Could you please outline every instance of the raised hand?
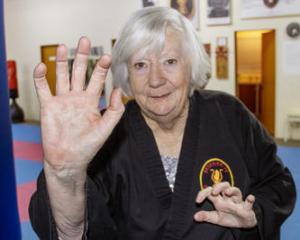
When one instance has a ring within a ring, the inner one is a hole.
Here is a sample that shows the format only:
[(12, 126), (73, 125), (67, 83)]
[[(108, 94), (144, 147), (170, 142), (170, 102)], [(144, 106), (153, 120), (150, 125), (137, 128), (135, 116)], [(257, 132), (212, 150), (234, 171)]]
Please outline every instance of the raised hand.
[(209, 187), (199, 192), (195, 202), (202, 203), (205, 199), (209, 199), (213, 204), (216, 210), (212, 211), (201, 211), (197, 212), (194, 216), (195, 221), (202, 222), (207, 222), (227, 227), (240, 228), (251, 228), (256, 226), (257, 222), (255, 214), (252, 208), (256, 198), (252, 194), (246, 197), (245, 201), (243, 201), (242, 196), (241, 190), (235, 187), (231, 187), (228, 182), (223, 182), (210, 187)]
[(55, 172), (58, 176), (63, 178), (85, 170), (88, 164), (107, 139), (124, 112), (124, 107), (121, 100), (121, 89), (115, 90), (111, 94), (110, 104), (103, 116), (99, 112), (98, 106), (101, 93), (103, 89), (106, 76), (111, 64), (111, 57), (105, 54), (97, 63), (87, 87), (85, 89), (85, 79), (89, 52), (90, 50), (90, 41), (84, 37), (79, 41), (76, 55), (73, 66), (71, 81), (69, 78), (67, 55), (67, 49), (65, 45), (60, 45), (57, 50), (56, 63), (56, 96), (51, 95), (45, 76), (46, 72), (46, 66), (42, 63), (37, 66), (34, 71), (34, 77), (37, 94), (40, 102), (41, 112), (41, 118), (42, 140), (44, 152), (45, 164), (45, 168), (49, 168)]

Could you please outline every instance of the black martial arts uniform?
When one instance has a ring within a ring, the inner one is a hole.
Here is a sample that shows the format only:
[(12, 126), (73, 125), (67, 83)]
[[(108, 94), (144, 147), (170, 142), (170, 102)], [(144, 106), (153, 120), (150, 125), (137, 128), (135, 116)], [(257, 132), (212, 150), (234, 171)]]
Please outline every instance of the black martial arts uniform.
[[(130, 102), (126, 107), (125, 113), (109, 139), (90, 165), (88, 172), (88, 179), (86, 185), (86, 208), (85, 239), (126, 240), (221, 240), (246, 239), (275, 240), (280, 238), (280, 226), (292, 211), (295, 203), (295, 187), (290, 173), (276, 155), (276, 147), (272, 139), (257, 121), (240, 102), (233, 97), (223, 93), (203, 90), (195, 93), (190, 99), (190, 106), (180, 154), (174, 192), (170, 190), (156, 143), (152, 132), (145, 122), (138, 106), (135, 102)], [(256, 198), (254, 209), (258, 222), (258, 226), (251, 229), (240, 229), (228, 228), (207, 223), (198, 223), (193, 220), (193, 215), (200, 210), (214, 210), (213, 204), (208, 200), (201, 204), (196, 204), (195, 200), (199, 190), (218, 181), (228, 181), (242, 191), (244, 197), (252, 193)], [(32, 223), (34, 229), (42, 239), (57, 239), (55, 223), (50, 210), (44, 175), (39, 176), (37, 192), (32, 197), (30, 207), (30, 215)]]

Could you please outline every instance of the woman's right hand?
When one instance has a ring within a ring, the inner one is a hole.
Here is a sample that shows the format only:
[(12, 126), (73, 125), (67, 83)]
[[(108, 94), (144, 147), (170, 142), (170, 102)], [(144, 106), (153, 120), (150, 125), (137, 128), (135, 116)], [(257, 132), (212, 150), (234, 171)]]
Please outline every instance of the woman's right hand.
[(45, 167), (62, 180), (66, 180), (70, 178), (76, 177), (85, 171), (89, 163), (107, 139), (120, 119), (124, 111), (124, 106), (121, 100), (121, 90), (117, 89), (112, 92), (110, 100), (110, 104), (105, 113), (101, 115), (98, 107), (101, 94), (107, 74), (111, 64), (111, 57), (105, 54), (98, 62), (94, 70), (88, 85), (85, 88), (85, 79), (89, 53), (90, 49), (90, 41), (84, 37), (79, 40), (76, 55), (73, 66), (71, 80), (69, 78), (67, 51), (66, 46), (60, 45), (57, 50), (56, 63), (56, 96), (51, 95), (46, 78), (46, 66), (42, 63), (37, 66), (34, 71), (34, 77), (37, 94), (40, 102), (41, 114), (41, 119), (42, 139), (44, 154)]

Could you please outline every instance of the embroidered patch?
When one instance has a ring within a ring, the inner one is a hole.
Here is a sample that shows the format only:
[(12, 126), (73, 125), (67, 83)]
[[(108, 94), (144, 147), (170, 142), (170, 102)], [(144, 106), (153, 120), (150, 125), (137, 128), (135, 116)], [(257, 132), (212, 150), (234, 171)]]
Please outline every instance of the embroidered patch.
[(202, 190), (208, 187), (218, 183), (227, 181), (232, 186), (234, 186), (234, 178), (231, 170), (229, 166), (224, 160), (217, 158), (211, 158), (206, 161), (202, 167), (200, 173), (199, 177), (200, 183), (200, 189)]

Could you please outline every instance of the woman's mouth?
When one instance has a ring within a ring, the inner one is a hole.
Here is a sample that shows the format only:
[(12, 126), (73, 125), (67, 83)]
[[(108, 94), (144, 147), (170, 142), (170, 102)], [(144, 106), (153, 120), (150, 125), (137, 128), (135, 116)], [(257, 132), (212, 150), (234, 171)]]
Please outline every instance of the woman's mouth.
[(165, 93), (165, 94), (151, 95), (150, 97), (154, 99), (159, 100), (167, 98), (171, 93)]

